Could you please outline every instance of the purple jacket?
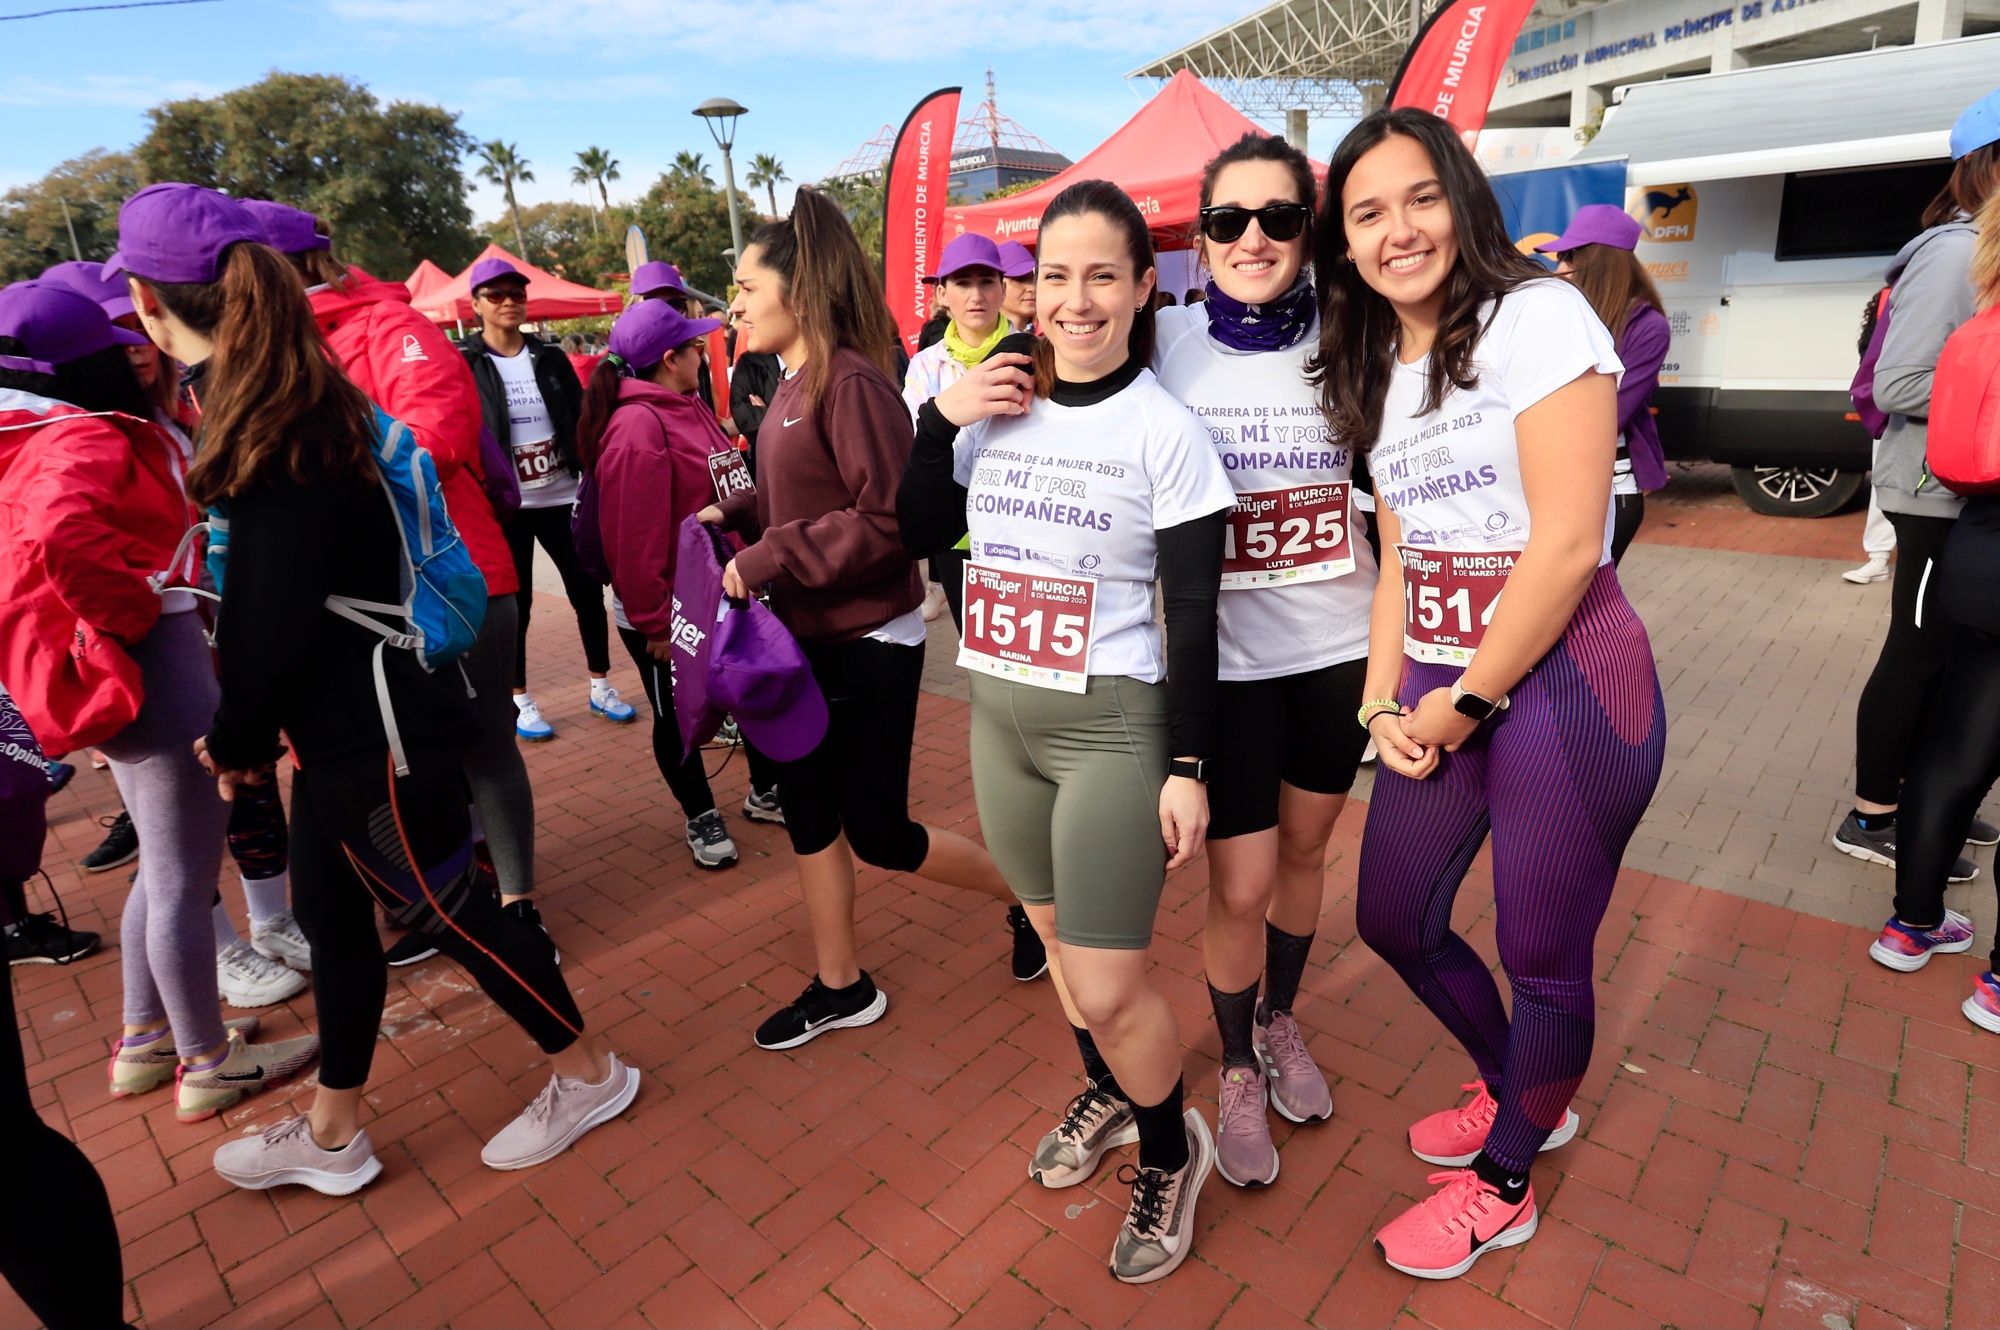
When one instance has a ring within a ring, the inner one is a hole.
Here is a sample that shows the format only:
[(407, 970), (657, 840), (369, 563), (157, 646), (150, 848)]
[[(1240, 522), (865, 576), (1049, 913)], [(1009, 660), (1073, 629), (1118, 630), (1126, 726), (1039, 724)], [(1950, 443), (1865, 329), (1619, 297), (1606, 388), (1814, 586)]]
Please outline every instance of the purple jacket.
[(1666, 316), (1647, 304), (1635, 307), (1616, 343), (1616, 353), (1624, 368), (1617, 395), (1619, 430), (1631, 460), (1634, 479), (1642, 493), (1664, 488), (1668, 480), (1656, 423), (1648, 408), (1658, 387), (1660, 371), (1667, 355), (1672, 333)]

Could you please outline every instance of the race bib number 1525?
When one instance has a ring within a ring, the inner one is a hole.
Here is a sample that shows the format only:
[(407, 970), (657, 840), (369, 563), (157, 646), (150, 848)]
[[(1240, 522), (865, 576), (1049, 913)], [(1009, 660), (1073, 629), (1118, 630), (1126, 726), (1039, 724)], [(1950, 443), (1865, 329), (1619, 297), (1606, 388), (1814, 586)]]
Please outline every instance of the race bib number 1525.
[(1343, 481), (1284, 489), (1237, 494), (1237, 504), (1229, 513), (1220, 586), (1224, 589), (1250, 589), (1331, 579), (1353, 572), (1355, 565), (1348, 528), (1350, 484)]

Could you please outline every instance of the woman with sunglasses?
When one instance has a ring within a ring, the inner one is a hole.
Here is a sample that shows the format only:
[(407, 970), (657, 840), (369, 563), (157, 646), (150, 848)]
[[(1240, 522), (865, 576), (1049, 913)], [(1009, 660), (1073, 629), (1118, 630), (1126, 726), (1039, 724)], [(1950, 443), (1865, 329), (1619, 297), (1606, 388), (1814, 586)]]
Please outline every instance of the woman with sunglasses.
[(1204, 945), (1208, 989), (1222, 1045), (1217, 1141), (1218, 1171), (1238, 1186), (1268, 1185), (1280, 1171), (1265, 1104), (1293, 1123), (1323, 1122), (1333, 1113), (1332, 1095), (1292, 1012), (1321, 911), (1327, 842), (1356, 775), (1367, 734), (1349, 722), (1362, 697), (1376, 565), (1352, 505), (1352, 451), (1331, 441), (1305, 366), (1318, 347), (1316, 299), (1309, 264), (1314, 181), (1306, 155), (1280, 138), (1252, 133), (1209, 161), (1202, 176), (1201, 256), (1210, 276), (1203, 303), (1161, 310), (1155, 365), (1161, 384), (1201, 416), (1238, 498), (1230, 519), (1219, 603), (1220, 677), (1211, 761), (1208, 906)]
[[(1373, 606), (1367, 687), (1359, 715), (1381, 750), (1358, 869), (1357, 929), (1466, 1049), (1476, 1069), (1471, 1101), (1414, 1123), (1408, 1141), (1439, 1190), (1380, 1231), (1375, 1243), (1392, 1267), (1423, 1278), (1455, 1278), (1486, 1251), (1528, 1241), (1538, 1221), (1529, 1175), (1537, 1152), (1568, 1142), (1578, 1127), (1570, 1102), (1591, 1060), (1595, 1028), (1593, 944), (1627, 843), (1654, 792), (1663, 762), (1665, 716), (1647, 633), (1620, 588), (1609, 557), (1618, 364), (1609, 335), (1581, 293), (1514, 249), (1489, 183), (1451, 126), (1428, 112), (1405, 108), (1367, 116), (1333, 154), (1315, 237), (1323, 300), (1316, 374), (1334, 437), (1368, 454), (1385, 556)], [(1472, 861), (1490, 834), (1498, 953), (1514, 994), (1511, 1018), (1484, 959), (1451, 928), (1452, 906)]]

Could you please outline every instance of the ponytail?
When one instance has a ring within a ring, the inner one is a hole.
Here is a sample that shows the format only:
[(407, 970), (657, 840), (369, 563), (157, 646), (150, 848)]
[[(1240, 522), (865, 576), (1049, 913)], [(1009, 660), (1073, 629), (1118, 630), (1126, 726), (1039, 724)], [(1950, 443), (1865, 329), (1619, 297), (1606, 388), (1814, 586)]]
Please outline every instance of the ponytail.
[(624, 361), (608, 355), (597, 363), (586, 386), (575, 440), (578, 458), (583, 471), (587, 473), (593, 471), (601, 451), (602, 437), (618, 404), (621, 382), (627, 376)]
[(265, 245), (244, 241), (232, 245), (224, 255), (220, 279), (211, 283), (147, 283), (170, 313), (214, 344), (205, 372), (197, 458), (187, 477), (189, 493), (198, 503), (209, 505), (281, 476), (299, 484), (320, 484), (373, 475), (374, 407), (330, 361), (321, 343), (301, 277), (285, 257)]
[(834, 354), (844, 347), (858, 352), (895, 380), (898, 335), (889, 314), (880, 275), (865, 256), (843, 212), (829, 199), (813, 187), (800, 187), (790, 217), (762, 225), (748, 243), (761, 251), (762, 264), (780, 274), (785, 298), (807, 341), (808, 357), (802, 388), (808, 409), (815, 409), (832, 377)]

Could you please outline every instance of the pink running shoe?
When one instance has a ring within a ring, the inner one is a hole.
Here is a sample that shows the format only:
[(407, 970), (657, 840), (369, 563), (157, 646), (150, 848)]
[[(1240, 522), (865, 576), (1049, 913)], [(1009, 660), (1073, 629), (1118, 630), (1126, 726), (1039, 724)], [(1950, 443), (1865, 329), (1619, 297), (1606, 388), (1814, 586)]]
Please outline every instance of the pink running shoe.
[(1977, 977), (1972, 993), (1962, 1005), (1962, 1012), (1972, 1023), (1990, 1032), (2000, 1033), (2000, 977), (1990, 970)]
[[(1483, 1079), (1461, 1085), (1461, 1089), (1473, 1093), (1475, 1098), (1463, 1106), (1428, 1115), (1412, 1126), (1408, 1134), (1410, 1149), (1420, 1160), (1445, 1167), (1463, 1167), (1470, 1164), (1484, 1146), (1497, 1113), (1497, 1102), (1488, 1094)], [(1563, 1121), (1539, 1148), (1544, 1151), (1558, 1148), (1573, 1139), (1580, 1127), (1580, 1119), (1573, 1110), (1566, 1110)]]
[(1263, 1073), (1256, 1067), (1224, 1066), (1219, 1073), (1219, 1107), (1216, 1140), (1218, 1172), (1229, 1182), (1240, 1187), (1263, 1186), (1275, 1181), (1279, 1171), (1279, 1156), (1271, 1137), (1265, 1106), (1267, 1092)]
[(1324, 1076), (1307, 1047), (1303, 1033), (1294, 1017), (1289, 1012), (1273, 1014), (1270, 1026), (1253, 1026), (1254, 1048), (1264, 1068), (1271, 1106), (1290, 1122), (1302, 1124), (1324, 1121), (1333, 1115), (1333, 1096)]
[(1958, 912), (1946, 909), (1941, 923), (1932, 929), (1918, 929), (1901, 923), (1892, 916), (1885, 924), (1881, 933), (1869, 948), (1870, 957), (1883, 966), (1902, 972), (1913, 972), (1925, 967), (1933, 953), (1954, 954), (1970, 950), (1976, 932), (1970, 918)]
[(1400, 1215), (1376, 1235), (1375, 1248), (1393, 1268), (1421, 1279), (1449, 1279), (1465, 1273), (1484, 1252), (1525, 1243), (1538, 1228), (1538, 1216), (1531, 1185), (1518, 1205), (1505, 1204), (1497, 1189), (1469, 1169), (1431, 1173), (1427, 1180), (1441, 1189)]

